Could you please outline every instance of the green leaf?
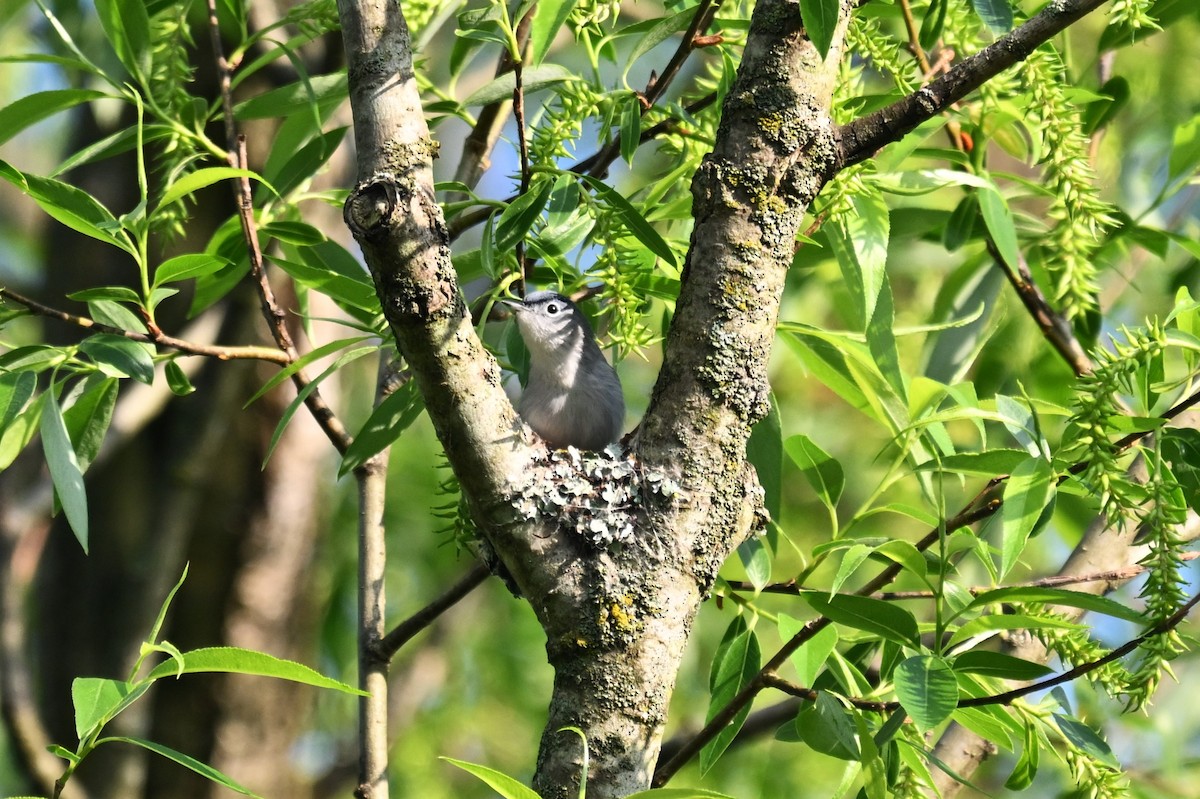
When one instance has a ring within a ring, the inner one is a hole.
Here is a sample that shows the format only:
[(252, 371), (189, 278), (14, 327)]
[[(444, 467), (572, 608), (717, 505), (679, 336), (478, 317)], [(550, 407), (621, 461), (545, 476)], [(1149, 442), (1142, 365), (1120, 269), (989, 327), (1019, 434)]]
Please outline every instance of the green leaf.
[(953, 667), (955, 672), (981, 674), (985, 676), (1003, 679), (1025, 681), (1035, 680), (1053, 673), (1053, 670), (1044, 664), (1030, 661), (1002, 653), (983, 650), (971, 650), (958, 655), (954, 660)]
[(713, 791), (696, 788), (657, 788), (628, 795), (625, 799), (733, 799), (733, 797)]
[(121, 681), (91, 677), (80, 677), (73, 680), (71, 690), (74, 713), (76, 735), (81, 741), (94, 731), (93, 728), (108, 721), (127, 698), (135, 693), (136, 685)]
[(102, 378), (87, 388), (62, 415), (73, 445), (81, 472), (85, 472), (99, 451), (110, 423), (118, 395), (118, 380), (111, 378)]
[(87, 499), (81, 470), (52, 387), (44, 393), (45, 407), (41, 413), (40, 428), (44, 452), (51, 478), (68, 523), (86, 554), (88, 550), (88, 520)]
[(419, 417), (425, 407), (415, 382), (410, 380), (379, 403), (358, 432), (346, 452), (339, 467), (339, 477), (352, 471), (389, 446)]
[[(339, 681), (326, 677), (306, 666), (295, 662), (274, 657), (265, 653), (234, 647), (212, 647), (199, 649), (183, 653), (183, 673), (234, 673), (275, 678), (354, 695), (366, 696), (364, 692)], [(146, 676), (149, 681), (177, 675), (178, 666), (174, 661), (168, 661), (157, 666)]]
[[(42, 393), (13, 419), (3, 427), (3, 431), (0, 435), (0, 471), (8, 468), (20, 453), (30, 442), (38, 429), (46, 395)], [(23, 372), (19, 374), (34, 374)]]
[(331, 74), (313, 77), (271, 90), (235, 105), (234, 109), (235, 117), (241, 121), (252, 119), (287, 117), (313, 102), (321, 114), (331, 111), (348, 98), (348, 79), (345, 71), (338, 71)]
[(444, 756), (440, 758), (475, 776), (501, 795), (506, 799), (540, 799), (539, 795), (531, 789), (513, 778), (499, 771), (480, 765)]
[(152, 383), (154, 378), (154, 363), (152, 357), (145, 344), (115, 334), (97, 333), (80, 342), (79, 349), (95, 362), (102, 372), (113, 377), (131, 377), (148, 385)]
[(965, 452), (930, 460), (916, 467), (921, 470), (932, 470), (988, 477), (1010, 474), (1017, 466), (1029, 459), (1029, 453), (1023, 450), (1009, 449), (996, 449), (983, 452)]
[(127, 237), (118, 233), (120, 225), (107, 208), (89, 194), (75, 186), (52, 179), (20, 172), (4, 161), (0, 161), (0, 178), (7, 180), (32, 199), (50, 216), (69, 228), (85, 235), (120, 248), (137, 258), (137, 251)]
[(755, 587), (756, 591), (761, 591), (771, 580), (771, 554), (762, 537), (755, 536), (746, 539), (737, 547), (737, 553), (749, 580)]
[(293, 278), (303, 285), (326, 294), (341, 308), (357, 320), (369, 325), (381, 311), (379, 299), (371, 278), (362, 265), (342, 244), (328, 240), (319, 244), (307, 247), (287, 248), (289, 252), (293, 252), (299, 257), (286, 260), (275, 258), (275, 262)]
[(1085, 625), (1064, 621), (1060, 619), (1033, 616), (1025, 614), (1000, 614), (977, 618), (965, 624), (951, 636), (948, 646), (952, 646), (980, 635), (990, 634), (1000, 631), (1018, 629), (1049, 629), (1080, 630), (1087, 629)]
[(781, 519), (783, 453), (782, 424), (780, 412), (775, 396), (772, 392), (769, 396), (770, 408), (766, 416), (753, 426), (746, 447), (747, 459), (754, 467), (757, 473), (759, 484), (764, 489), (764, 504), (772, 519)]
[(923, 50), (928, 51), (934, 47), (942, 34), (947, 13), (948, 5), (948, 0), (931, 0), (930, 4), (924, 15), (918, 37), (919, 44)]
[(1012, 586), (988, 591), (978, 595), (969, 605), (968, 609), (978, 608), (997, 603), (1035, 603), (1068, 606), (1098, 613), (1138, 624), (1145, 624), (1147, 620), (1140, 610), (1109, 598), (1088, 593), (1059, 588), (1031, 586)]
[(135, 79), (142, 81), (149, 75), (151, 64), (151, 36), (149, 16), (143, 0), (96, 0), (95, 4), (98, 18), (109, 42), (121, 62)]
[(1168, 181), (1172, 182), (1193, 172), (1200, 163), (1200, 113), (1187, 121), (1177, 126), (1174, 132), (1172, 149), (1168, 163)]
[(259, 796), (238, 783), (231, 778), (215, 768), (185, 754), (158, 743), (130, 736), (113, 736), (102, 739), (99, 743), (114, 742), (123, 742), (138, 746), (160, 755), (181, 765), (214, 782), (240, 794), (253, 797)]
[(646, 220), (644, 216), (619, 192), (593, 177), (586, 175), (578, 176), (595, 191), (596, 199), (612, 209), (621, 223), (632, 235), (652, 252), (673, 267), (678, 265), (675, 254), (666, 242)]
[(1169, 464), (1183, 492), (1186, 503), (1192, 510), (1200, 512), (1200, 431), (1188, 428), (1172, 429), (1163, 432), (1161, 439), (1161, 448), (1164, 457)]
[(1097, 732), (1087, 725), (1075, 718), (1062, 714), (1055, 713), (1053, 717), (1059, 729), (1067, 740), (1076, 748), (1096, 759), (1113, 766), (1117, 766), (1118, 762), (1110, 747)]
[[(761, 651), (756, 635), (747, 625), (745, 618), (739, 615), (729, 625), (715, 655), (710, 672), (710, 703), (706, 721), (710, 721), (720, 711), (756, 676), (761, 664)], [(733, 740), (749, 713), (751, 703), (747, 703), (721, 731), (702, 748), (699, 761), (702, 775), (710, 769)]]
[[(809, 687), (815, 684), (817, 678), (837, 644), (839, 637), (835, 626), (828, 624), (801, 645), (789, 658), (797, 672), (797, 679), (802, 686)], [(785, 640), (791, 640), (806, 625), (783, 612), (778, 615), (778, 624), (781, 637)]]
[(187, 375), (176, 359), (173, 358), (165, 363), (165, 376), (168, 386), (172, 393), (178, 396), (185, 396), (194, 392), (195, 388), (191, 383)]
[(640, 145), (642, 108), (638, 95), (630, 95), (623, 105), (620, 123), (619, 137), (620, 151), (622, 158), (631, 165), (634, 157)]
[(937, 726), (952, 714), (958, 702), (958, 689), (952, 666), (943, 658), (930, 655), (921, 655), (908, 658), (897, 665), (893, 673), (897, 697), (920, 731), (925, 732)]
[(495, 247), (501, 252), (511, 250), (528, 232), (540, 216), (550, 197), (554, 182), (548, 176), (539, 175), (534, 180), (528, 191), (509, 204), (500, 215), (495, 224)]
[(109, 95), (99, 91), (78, 89), (62, 89), (39, 92), (22, 97), (0, 110), (0, 144), (6, 142), (31, 125), (43, 119), (80, 104)]
[(824, 60), (827, 56), (836, 30), (841, 3), (840, 0), (800, 0), (800, 9), (805, 31), (808, 37)]
[(688, 8), (671, 16), (656, 21), (644, 35), (638, 39), (632, 50), (624, 60), (625, 64), (622, 79), (626, 78), (636, 61), (676, 33), (684, 31), (689, 27), (696, 12), (695, 8)]
[(172, 588), (168, 593), (161, 605), (154, 624), (147, 639), (151, 643), (157, 642), (166, 618), (167, 613), (174, 598), (185, 581), (188, 575), (190, 564), (186, 563), (185, 564), (180, 577)]
[(108, 301), (120, 303), (128, 303), (139, 307), (142, 302), (141, 296), (131, 288), (124, 286), (100, 286), (70, 293), (66, 296), (70, 299), (82, 302)]
[(1002, 258), (1009, 268), (1015, 270), (1020, 267), (1020, 255), (1015, 226), (1011, 212), (999, 191), (992, 189), (979, 191), (979, 204), (986, 227)]
[(0, 373), (0, 431), (5, 430), (12, 421), (24, 410), (34, 393), (37, 383), (37, 378), (31, 371)]
[[(556, 64), (544, 64), (523, 70), (522, 77), (523, 94), (527, 95), (563, 82), (580, 80), (578, 76), (566, 67)], [(475, 91), (462, 102), (462, 106), (486, 105), (511, 98), (515, 88), (515, 74), (511, 71), (495, 78)]]
[(1037, 529), (1039, 522), (1044, 523), (1043, 513), (1054, 500), (1056, 489), (1053, 470), (1050, 464), (1042, 458), (1030, 457), (1013, 469), (1006, 484), (999, 516), (1001, 525), (1001, 560), (999, 577), (1006, 575), (1017, 562), (1030, 536)]
[(844, 475), (841, 465), (807, 436), (800, 434), (788, 438), (784, 443), (784, 449), (792, 460), (801, 470), (804, 476), (826, 506), (831, 509), (835, 508), (840, 498), (845, 482)]
[(230, 260), (218, 255), (207, 253), (196, 253), (177, 256), (164, 262), (158, 266), (154, 274), (154, 286), (196, 278), (211, 274), (232, 265)]
[(274, 194), (275, 191), (260, 175), (252, 170), (224, 166), (203, 168), (185, 174), (173, 183), (163, 194), (159, 202), (160, 209), (200, 189), (214, 184), (224, 180), (246, 178), (257, 181), (268, 187)]
[(917, 622), (911, 613), (891, 603), (868, 597), (853, 595), (837, 595), (830, 598), (825, 592), (805, 591), (802, 596), (816, 612), (839, 624), (865, 631), (906, 646), (919, 646), (919, 634)]
[(859, 760), (862, 755), (858, 730), (849, 710), (837, 698), (825, 691), (819, 691), (814, 702), (801, 708), (795, 721), (795, 726), (801, 740), (815, 751), (840, 759), (852, 761)]
[(556, 36), (576, 5), (577, 0), (563, 0), (559, 2), (538, 2), (530, 26), (528, 60), (530, 66), (535, 67), (542, 63)]
[(1009, 0), (971, 0), (972, 5), (980, 18), (993, 33), (1000, 34), (1006, 33), (1012, 29), (1014, 24), (1013, 12)]
[(1033, 722), (1031, 721), (1025, 723), (1025, 734), (1022, 752), (1005, 784), (1006, 789), (1017, 791), (1023, 790), (1031, 785), (1038, 771), (1041, 743)]
[(831, 584), (829, 592), (830, 596), (835, 596), (845, 582), (870, 555), (872, 551), (871, 547), (860, 544), (855, 544), (847, 549), (841, 560), (838, 570)]

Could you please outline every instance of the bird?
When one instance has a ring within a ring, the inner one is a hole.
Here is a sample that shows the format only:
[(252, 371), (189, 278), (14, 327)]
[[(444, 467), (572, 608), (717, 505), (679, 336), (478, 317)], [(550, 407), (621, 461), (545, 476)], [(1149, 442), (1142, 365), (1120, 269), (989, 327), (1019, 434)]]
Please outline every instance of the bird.
[(582, 312), (570, 299), (555, 291), (535, 291), (520, 300), (502, 300), (515, 314), (519, 330), (530, 355), (528, 380), (517, 406), (518, 412), (525, 421), (551, 448), (561, 449), (573, 446), (582, 450), (601, 450), (620, 438), (625, 408), (622, 387), (615, 371), (602, 354), (590, 325)]

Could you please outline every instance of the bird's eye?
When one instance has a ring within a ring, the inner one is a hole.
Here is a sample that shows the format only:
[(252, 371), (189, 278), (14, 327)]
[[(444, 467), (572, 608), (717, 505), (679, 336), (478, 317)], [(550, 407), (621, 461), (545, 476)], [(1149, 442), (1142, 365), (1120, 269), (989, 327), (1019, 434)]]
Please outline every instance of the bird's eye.
[(553, 315), (558, 313), (559, 309), (558, 305), (552, 303), (548, 305), (547, 304), (546, 309), (547, 313)]

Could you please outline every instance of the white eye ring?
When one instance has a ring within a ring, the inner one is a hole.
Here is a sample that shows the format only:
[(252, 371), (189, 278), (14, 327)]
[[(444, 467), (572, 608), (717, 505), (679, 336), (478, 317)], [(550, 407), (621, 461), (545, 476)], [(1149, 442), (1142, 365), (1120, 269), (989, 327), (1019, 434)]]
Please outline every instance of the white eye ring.
[(559, 307), (555, 304), (552, 303), (546, 306), (547, 313), (553, 315), (558, 313)]

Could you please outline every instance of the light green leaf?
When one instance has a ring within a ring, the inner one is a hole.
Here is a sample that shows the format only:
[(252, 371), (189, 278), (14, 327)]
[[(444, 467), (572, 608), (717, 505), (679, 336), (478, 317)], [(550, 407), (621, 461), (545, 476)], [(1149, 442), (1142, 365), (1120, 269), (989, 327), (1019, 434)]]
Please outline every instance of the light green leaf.
[(158, 743), (130, 736), (113, 736), (101, 739), (100, 743), (115, 742), (122, 742), (139, 746), (175, 762), (191, 770), (212, 781), (240, 794), (253, 797), (259, 796), (238, 783), (217, 769), (194, 758)]
[(784, 449), (792, 460), (801, 470), (804, 476), (826, 506), (830, 508), (835, 508), (843, 490), (845, 480), (841, 465), (807, 436), (800, 434), (788, 438), (784, 443)]
[(733, 797), (713, 791), (696, 788), (660, 788), (643, 791), (628, 795), (625, 799), (733, 799)]
[(1020, 267), (1020, 254), (1015, 226), (1011, 212), (1001, 194), (994, 188), (979, 191), (979, 204), (986, 227), (1002, 258), (1009, 268), (1015, 270)]
[(597, 179), (587, 175), (578, 176), (595, 191), (596, 199), (612, 208), (620, 222), (632, 235), (652, 252), (674, 267), (678, 265), (676, 256), (664, 239), (659, 235), (640, 212), (619, 192)]
[(561, 0), (561, 2), (538, 2), (530, 26), (528, 57), (529, 65), (535, 67), (542, 63), (557, 34), (576, 5), (577, 0)]
[(1030, 535), (1034, 533), (1046, 510), (1054, 500), (1056, 491), (1053, 469), (1049, 463), (1041, 458), (1030, 457), (1013, 469), (1006, 484), (999, 516), (1001, 525), (1001, 561), (999, 576), (1004, 577), (1017, 562)]
[[(797, 678), (801, 686), (812, 687), (840, 638), (834, 625), (827, 625), (806, 641), (789, 658), (797, 672)], [(804, 627), (804, 623), (784, 613), (778, 615), (778, 624), (780, 635), (785, 641), (793, 638)]]
[(185, 396), (194, 392), (195, 388), (191, 383), (187, 375), (176, 359), (171, 359), (166, 362), (165, 367), (165, 376), (168, 386), (172, 393), (178, 396)]
[[(727, 629), (714, 658), (710, 672), (710, 686), (711, 698), (706, 721), (710, 721), (719, 712), (756, 676), (761, 664), (761, 651), (756, 635), (747, 625), (745, 617), (738, 615)], [(699, 759), (701, 774), (706, 773), (717, 761), (741, 728), (750, 709), (748, 702), (721, 731), (702, 748)]]
[(965, 452), (934, 459), (919, 465), (917, 469), (941, 471), (988, 477), (1010, 474), (1018, 465), (1029, 459), (1029, 453), (1023, 450), (1009, 449), (997, 449), (984, 452)]
[[(212, 647), (199, 649), (183, 653), (184, 673), (233, 673), (276, 678), (349, 694), (366, 696), (364, 692), (339, 681), (326, 677), (306, 666), (295, 662), (274, 657), (265, 653), (234, 647)], [(147, 675), (147, 679), (154, 680), (177, 675), (177, 664), (171, 660), (159, 665)]]
[(25, 408), (32, 397), (37, 384), (37, 379), (33, 372), (24, 371), (0, 373), (0, 430), (4, 430)]
[(636, 61), (666, 40), (673, 34), (684, 31), (689, 27), (696, 12), (695, 8), (688, 8), (669, 17), (658, 20), (636, 43), (630, 53), (626, 58), (622, 79), (626, 77)]
[(26, 128), (43, 119), (80, 104), (109, 95), (99, 91), (79, 89), (62, 89), (33, 93), (17, 100), (0, 110), (0, 144), (6, 142)]
[(771, 554), (762, 537), (755, 536), (746, 539), (737, 547), (737, 553), (749, 580), (755, 587), (756, 591), (761, 591), (771, 580)]
[(1138, 624), (1143, 624), (1147, 621), (1143, 613), (1135, 608), (1109, 598), (1088, 593), (1059, 588), (1032, 586), (1012, 586), (988, 591), (978, 595), (969, 605), (967, 609), (984, 607), (990, 604), (1003, 603), (1035, 603), (1073, 607), (1125, 620)]
[(355, 435), (352, 443), (346, 452), (339, 467), (339, 477), (352, 471), (389, 446), (419, 417), (424, 408), (424, 404), (415, 382), (410, 380), (379, 403), (362, 427)]
[[(80, 677), (73, 680), (71, 690), (74, 713), (76, 735), (81, 741), (94, 731), (95, 726), (105, 723), (115, 715), (117, 710), (127, 698), (134, 694), (138, 686), (121, 681), (91, 677)], [(137, 695), (145, 692), (143, 688)]]
[(1093, 757), (1112, 766), (1117, 766), (1118, 762), (1110, 747), (1097, 732), (1087, 725), (1075, 718), (1062, 714), (1055, 713), (1053, 717), (1059, 729), (1067, 740), (1076, 748)]
[(148, 77), (151, 64), (151, 34), (149, 17), (145, 3), (140, 0), (96, 0), (95, 5), (98, 17), (107, 39), (121, 62), (135, 79), (141, 81)]
[(120, 226), (109, 210), (88, 193), (72, 185), (55, 180), (21, 172), (5, 162), (0, 160), (0, 177), (8, 181), (36, 202), (40, 208), (50, 216), (71, 229), (98, 240), (118, 247), (137, 258), (137, 251), (126, 235), (118, 231)]
[(214, 184), (224, 180), (246, 178), (257, 181), (266, 186), (274, 193), (274, 189), (270, 187), (260, 175), (252, 170), (224, 166), (203, 168), (185, 174), (177, 180), (165, 191), (160, 200), (159, 205), (160, 209), (200, 189)]
[(1168, 178), (1172, 182), (1193, 172), (1200, 163), (1200, 113), (1187, 121), (1177, 126), (1174, 132), (1172, 148), (1168, 163)]
[(897, 665), (893, 673), (897, 697), (916, 725), (918, 729), (924, 732), (934, 728), (952, 714), (958, 701), (958, 688), (952, 667), (945, 659), (930, 655), (922, 655), (908, 658)]
[(540, 799), (539, 795), (531, 789), (510, 776), (491, 768), (448, 757), (440, 757), (442, 759), (475, 776), (501, 795), (505, 799)]
[(212, 274), (231, 265), (231, 261), (221, 256), (207, 253), (196, 253), (177, 256), (166, 261), (159, 265), (154, 274), (154, 285), (157, 286)]
[(990, 615), (974, 619), (955, 631), (948, 643), (951, 646), (978, 636), (992, 634), (1001, 631), (1017, 629), (1050, 629), (1079, 630), (1086, 629), (1085, 625), (1073, 623), (1058, 619), (1033, 616), (1025, 614), (1002, 614), (998, 615)]
[(45, 407), (41, 415), (40, 428), (44, 452), (51, 478), (68, 523), (86, 554), (88, 550), (88, 520), (87, 499), (81, 470), (52, 386), (45, 394)]
[(239, 103), (234, 107), (235, 117), (242, 121), (251, 119), (285, 117), (295, 113), (310, 103), (315, 103), (321, 113), (330, 111), (348, 98), (348, 80), (345, 70), (340, 70), (328, 75), (317, 76), (274, 89)]

